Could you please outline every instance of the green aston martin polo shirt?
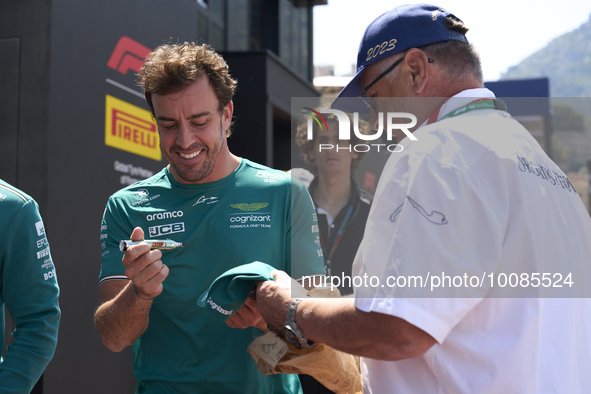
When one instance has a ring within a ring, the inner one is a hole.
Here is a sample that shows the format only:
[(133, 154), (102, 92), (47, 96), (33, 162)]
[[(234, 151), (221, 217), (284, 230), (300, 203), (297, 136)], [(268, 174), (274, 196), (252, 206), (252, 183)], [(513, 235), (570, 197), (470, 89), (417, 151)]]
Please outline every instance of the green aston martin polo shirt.
[(197, 306), (197, 300), (217, 277), (234, 267), (255, 261), (259, 261), (285, 271), (293, 277), (324, 273), (322, 253), (318, 239), (318, 228), (312, 201), (305, 187), (288, 174), (243, 159), (233, 174), (214, 182), (188, 185), (176, 182), (166, 168), (152, 177), (118, 191), (108, 201), (101, 228), (102, 258), (100, 281), (126, 279), (118, 245), (120, 240), (129, 238), (133, 228), (139, 226), (144, 230), (146, 239), (170, 239), (184, 243), (185, 247), (163, 252), (162, 260), (171, 270), (163, 284), (164, 290), (151, 305), (149, 329), (134, 343), (134, 370), (138, 393), (293, 393), (301, 390), (296, 376), (282, 375), (262, 376), (246, 349), (254, 338), (262, 334), (257, 328), (233, 329)]

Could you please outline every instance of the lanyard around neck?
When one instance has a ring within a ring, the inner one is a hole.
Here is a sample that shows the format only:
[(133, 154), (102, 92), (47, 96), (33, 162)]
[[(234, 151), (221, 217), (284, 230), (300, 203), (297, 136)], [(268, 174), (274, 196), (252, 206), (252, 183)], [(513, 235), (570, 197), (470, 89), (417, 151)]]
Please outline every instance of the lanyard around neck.
[(471, 102), (459, 108), (455, 109), (442, 117), (437, 119), (439, 112), (441, 108), (434, 113), (429, 119), (426, 125), (439, 121), (450, 118), (470, 112), (475, 110), (490, 109), (495, 109), (503, 111), (507, 110), (506, 104), (502, 100), (494, 98), (496, 99), (479, 99)]
[(354, 214), (353, 211), (353, 205), (350, 205), (348, 209), (345, 217), (342, 222), (337, 234), (332, 244), (330, 252), (327, 255), (325, 246), (321, 236), (320, 239), (321, 245), (324, 253), (327, 257), (325, 263), (325, 267), (328, 276), (331, 276), (331, 260), (334, 253), (340, 242), (349, 221), (354, 219), (359, 211), (360, 205), (360, 199), (356, 205)]

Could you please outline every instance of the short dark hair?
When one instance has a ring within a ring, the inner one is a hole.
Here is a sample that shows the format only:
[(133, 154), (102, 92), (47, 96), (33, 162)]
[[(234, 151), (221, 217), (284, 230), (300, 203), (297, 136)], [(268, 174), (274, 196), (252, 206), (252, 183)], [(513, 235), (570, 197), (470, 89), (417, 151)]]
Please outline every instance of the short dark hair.
[[(314, 149), (314, 144), (318, 135), (319, 127), (315, 122), (313, 125), (313, 139), (307, 139), (307, 123), (305, 122), (298, 126), (295, 141), (305, 162), (309, 165), (311, 172), (317, 175), (318, 173), (318, 168), (314, 160), (310, 159), (309, 152)], [(351, 174), (356, 170), (366, 153), (366, 152), (358, 152), (358, 157), (352, 160), (351, 167)], [(353, 116), (347, 113), (346, 114), (350, 119), (351, 133), (351, 145), (356, 145), (362, 141), (357, 137), (353, 131)], [(361, 119), (359, 119), (358, 125), (360, 134), (367, 134), (370, 128), (368, 122)], [(338, 122), (338, 117), (334, 114), (322, 114), (327, 123), (330, 122)], [(318, 107), (316, 110), (320, 110)]]
[[(237, 81), (231, 77), (228, 66), (222, 56), (206, 44), (198, 45), (191, 43), (185, 42), (181, 45), (177, 44), (169, 44), (161, 45), (149, 54), (138, 74), (140, 79), (139, 84), (143, 91), (147, 102), (155, 116), (152, 98), (152, 94), (164, 94), (180, 90), (195, 82), (201, 77), (206, 76), (219, 101), (219, 113), (231, 102), (236, 89)], [(226, 132), (226, 137), (231, 135), (231, 126)]]

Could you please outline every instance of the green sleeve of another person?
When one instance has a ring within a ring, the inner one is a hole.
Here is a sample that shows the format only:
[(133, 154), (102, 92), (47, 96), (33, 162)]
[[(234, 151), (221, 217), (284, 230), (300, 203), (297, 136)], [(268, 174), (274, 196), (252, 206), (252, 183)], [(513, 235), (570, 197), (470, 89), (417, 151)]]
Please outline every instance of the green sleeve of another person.
[[(8, 348), (6, 356), (0, 365), (0, 393), (29, 393), (43, 372), (53, 356), (57, 344), (58, 328), (61, 314), (58, 303), (59, 289), (43, 224), (35, 200), (19, 201), (17, 196), (12, 203), (6, 199), (0, 203), (0, 276), (1, 284), (0, 303), (2, 328), (4, 328), (4, 303), (15, 322), (15, 329), (12, 334), (15, 339)], [(3, 337), (0, 341), (3, 346)]]
[(291, 224), (287, 242), (288, 247), (287, 266), (291, 270), (287, 272), (296, 280), (306, 275), (325, 274), (323, 255), (319, 237), (318, 223), (313, 203), (309, 193), (304, 185), (299, 181), (292, 178), (291, 193)]

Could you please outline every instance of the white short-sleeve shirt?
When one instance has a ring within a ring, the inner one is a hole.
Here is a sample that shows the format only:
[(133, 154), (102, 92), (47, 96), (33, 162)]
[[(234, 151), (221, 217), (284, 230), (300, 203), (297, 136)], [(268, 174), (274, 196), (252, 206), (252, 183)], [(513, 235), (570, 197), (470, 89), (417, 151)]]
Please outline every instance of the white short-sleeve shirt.
[[(364, 393), (568, 393), (591, 392), (591, 303), (588, 298), (502, 298), (508, 294), (498, 289), (496, 275), (517, 269), (552, 273), (581, 272), (581, 266), (591, 266), (591, 222), (580, 198), (561, 170), (549, 158), (528, 131), (503, 110), (481, 109), (424, 125), (413, 134), (418, 141), (403, 140), (404, 151), (391, 155), (381, 176), (362, 242), (353, 267), (353, 275), (381, 278), (416, 275), (457, 275), (464, 273), (469, 277), (493, 274), (492, 282), (476, 288), (448, 289), (445, 297), (424, 298), (425, 293), (411, 287), (364, 287), (355, 289), (357, 309), (398, 316), (428, 333), (438, 342), (423, 356), (407, 360), (391, 362), (362, 358)], [(478, 98), (495, 96), (486, 89), (471, 89), (454, 96), (440, 110), (440, 117)]]

